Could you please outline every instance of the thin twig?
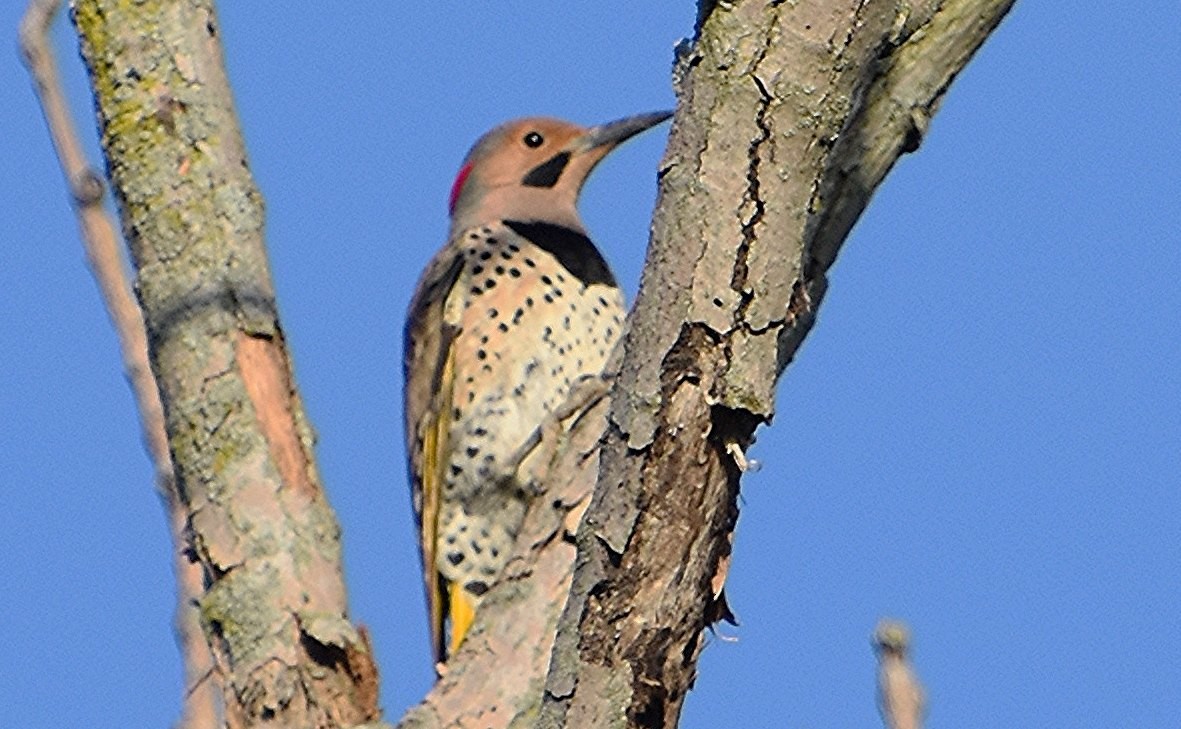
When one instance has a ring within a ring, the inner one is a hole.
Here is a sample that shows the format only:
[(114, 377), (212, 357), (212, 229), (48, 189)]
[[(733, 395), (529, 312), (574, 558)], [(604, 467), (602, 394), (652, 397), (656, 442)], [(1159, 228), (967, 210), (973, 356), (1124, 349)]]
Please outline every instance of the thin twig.
[(876, 628), (873, 641), (879, 659), (878, 676), (878, 690), (879, 706), (885, 726), (889, 729), (921, 729), (925, 713), (925, 693), (908, 659), (910, 636), (907, 627), (899, 622), (883, 619)]
[(176, 628), (186, 667), (186, 690), (180, 726), (184, 729), (211, 729), (218, 725), (216, 684), (208, 679), (213, 675), (212, 659), (199, 625), (195, 601), (202, 592), (202, 576), (198, 567), (186, 557), (184, 513), (180, 503), (166, 433), (163, 409), (150, 365), (143, 317), (128, 283), (119, 234), (103, 206), (104, 183), (101, 175), (88, 164), (67, 106), (49, 39), (49, 29), (61, 6), (60, 0), (31, 0), (19, 26), (19, 45), (73, 201), (86, 258), (100, 291), (119, 343), (124, 368), (137, 405), (145, 447), (155, 470), (155, 485), (167, 509), (174, 542), (174, 566), (179, 584)]

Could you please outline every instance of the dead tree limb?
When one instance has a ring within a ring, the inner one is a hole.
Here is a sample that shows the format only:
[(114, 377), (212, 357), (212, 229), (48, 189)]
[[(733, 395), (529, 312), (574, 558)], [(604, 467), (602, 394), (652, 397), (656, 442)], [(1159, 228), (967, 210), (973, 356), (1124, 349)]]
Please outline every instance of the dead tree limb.
[(185, 517), (178, 493), (164, 425), (163, 409), (149, 363), (143, 319), (128, 282), (120, 238), (103, 205), (105, 187), (102, 176), (88, 164), (69, 112), (48, 33), (60, 9), (60, 0), (31, 0), (19, 28), (20, 47), (70, 192), (89, 268), (96, 281), (119, 343), (123, 365), (137, 405), (143, 440), (155, 472), (155, 485), (165, 506), (173, 538), (173, 562), (178, 584), (175, 630), (185, 665), (185, 689), (180, 724), (181, 729), (212, 729), (218, 725), (219, 705), (211, 654), (201, 633), (195, 599), (202, 593), (202, 572), (187, 555), (188, 549), (182, 537)]
[(925, 692), (909, 660), (910, 638), (909, 630), (900, 622), (884, 619), (878, 624), (873, 637), (873, 644), (879, 660), (877, 685), (879, 709), (886, 729), (922, 729), (925, 712)]
[(950, 82), (1005, 15), (1013, 0), (950, 0), (908, 6), (883, 0), (800, 3), (745, 2), (702, 3), (697, 39), (682, 49), (675, 71), (679, 104), (661, 173), (660, 197), (638, 300), (630, 318), (622, 369), (615, 386), (597, 488), (577, 536), (578, 553), (572, 591), (561, 620), (539, 725), (543, 727), (673, 727), (693, 681), (704, 628), (728, 612), (721, 593), (736, 516), (740, 465), (730, 454), (750, 444), (756, 427), (773, 416), (775, 383), (807, 332), (826, 286), (825, 272), (848, 231), (897, 157), (915, 148)]
[(105, 157), (137, 276), (136, 289), (145, 324), (150, 361), (163, 407), (163, 422), (174, 464), (183, 543), (203, 582), (196, 603), (228, 726), (352, 726), (379, 719), (376, 670), (366, 640), (349, 621), (340, 561), (339, 529), (324, 496), (312, 454), (313, 438), (294, 384), (292, 366), (278, 321), (264, 244), (262, 200), (251, 177), (224, 69), (216, 15), (210, 1), (180, 0), (145, 5), (99, 0), (77, 0), (72, 14), (94, 93)]

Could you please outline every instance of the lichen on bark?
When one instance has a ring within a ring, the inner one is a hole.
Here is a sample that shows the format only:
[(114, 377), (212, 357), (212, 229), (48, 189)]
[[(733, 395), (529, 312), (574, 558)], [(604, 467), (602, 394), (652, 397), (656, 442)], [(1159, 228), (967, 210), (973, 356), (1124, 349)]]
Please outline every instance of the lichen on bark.
[(224, 67), (212, 3), (198, 0), (132, 3), (111, 0), (77, 0), (73, 16), (94, 91), (103, 149), (136, 273), (136, 292), (144, 315), (151, 363), (163, 405), (188, 553), (202, 567), (206, 591), (197, 597), (202, 627), (215, 662), (211, 679), (220, 685), (227, 725), (346, 726), (378, 719), (376, 671), (365, 640), (350, 623), (340, 562), (339, 530), (315, 470), (310, 429), (297, 392), (278, 317), (263, 237), (264, 206), (249, 168)]

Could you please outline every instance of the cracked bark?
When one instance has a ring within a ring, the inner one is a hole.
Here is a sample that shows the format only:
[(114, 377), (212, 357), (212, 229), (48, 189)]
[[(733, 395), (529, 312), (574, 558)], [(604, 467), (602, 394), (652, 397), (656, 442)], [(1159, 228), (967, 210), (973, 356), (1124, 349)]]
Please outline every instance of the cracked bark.
[(50, 27), (60, 8), (60, 0), (30, 0), (18, 32), (22, 55), (31, 76), (53, 144), (70, 191), (89, 267), (97, 284), (120, 345), (124, 369), (137, 405), (145, 447), (153, 464), (156, 488), (166, 509), (174, 545), (173, 560), (178, 589), (175, 628), (184, 663), (185, 685), (183, 706), (178, 726), (184, 729), (211, 729), (218, 724), (218, 699), (211, 676), (212, 656), (203, 638), (194, 601), (203, 590), (201, 570), (184, 555), (183, 532), (186, 517), (178, 493), (164, 425), (163, 409), (148, 359), (146, 335), (142, 315), (127, 280), (119, 235), (102, 202), (106, 191), (102, 176), (89, 165), (67, 106), (49, 36)]
[(721, 593), (735, 521), (740, 470), (728, 452), (750, 444), (756, 427), (774, 415), (774, 385), (810, 327), (826, 286), (825, 272), (873, 191), (899, 156), (915, 148), (950, 82), (1008, 11), (1012, 1), (950, 0), (908, 6), (894, 2), (702, 3), (696, 40), (681, 47), (674, 73), (679, 103), (661, 173), (660, 196), (639, 296), (629, 322), (622, 367), (615, 384), (597, 486), (576, 538), (578, 552), (571, 594), (561, 617), (539, 727), (674, 727), (694, 678), (703, 628), (727, 613)]
[(103, 148), (136, 272), (136, 291), (143, 314), (151, 366), (163, 406), (165, 429), (173, 462), (185, 553), (205, 577), (195, 604), (213, 662), (211, 681), (219, 688), (225, 726), (353, 726), (378, 719), (376, 673), (366, 640), (349, 622), (340, 562), (339, 529), (323, 493), (312, 455), (313, 438), (293, 382), (292, 368), (278, 321), (262, 233), (263, 204), (249, 171), (224, 68), (212, 3), (193, 0), (130, 5), (106, 0), (77, 0), (73, 17), (94, 92)]

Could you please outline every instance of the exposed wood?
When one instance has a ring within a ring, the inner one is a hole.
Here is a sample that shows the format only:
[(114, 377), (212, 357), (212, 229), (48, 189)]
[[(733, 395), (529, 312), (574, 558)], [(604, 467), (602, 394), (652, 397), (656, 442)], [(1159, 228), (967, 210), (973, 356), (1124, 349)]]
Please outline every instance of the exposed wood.
[(661, 175), (661, 192), (639, 296), (630, 320), (621, 371), (616, 382), (597, 488), (577, 537), (578, 555), (572, 591), (561, 619), (539, 727), (671, 727), (677, 724), (685, 695), (693, 684), (703, 629), (728, 613), (716, 587), (728, 565), (741, 469), (730, 453), (751, 443), (755, 428), (773, 417), (776, 381), (806, 334), (826, 286), (825, 274), (846, 234), (897, 157), (916, 148), (928, 120), (954, 77), (1009, 9), (1012, 1), (954, 0), (915, 7), (879, 0), (789, 4), (748, 1), (702, 4), (698, 37), (681, 49), (676, 70), (679, 104)]
[(922, 729), (925, 712), (925, 692), (909, 661), (910, 639), (909, 630), (901, 623), (889, 620), (882, 620), (875, 630), (873, 642), (879, 660), (877, 685), (879, 707), (886, 729)]
[(184, 666), (185, 686), (179, 729), (211, 729), (219, 725), (219, 695), (216, 676), (212, 670), (212, 656), (201, 633), (195, 600), (203, 591), (202, 570), (193, 562), (184, 536), (185, 512), (181, 504), (165, 431), (163, 409), (149, 363), (144, 322), (127, 278), (125, 261), (121, 251), (122, 240), (103, 206), (105, 187), (101, 174), (89, 165), (69, 112), (48, 35), (50, 26), (60, 11), (60, 0), (31, 0), (21, 23), (19, 35), (22, 56), (29, 71), (72, 198), (88, 265), (95, 279), (119, 343), (124, 369), (136, 401), (143, 439), (155, 472), (155, 484), (166, 509), (173, 539), (173, 563), (178, 585), (175, 625)]
[(263, 239), (263, 203), (250, 173), (224, 68), (216, 18), (211, 3), (191, 0), (133, 5), (106, 0), (78, 0), (73, 16), (94, 92), (103, 148), (137, 276), (136, 288), (146, 327), (148, 351), (163, 407), (165, 429), (174, 464), (183, 538), (203, 580), (196, 604), (227, 726), (351, 726), (378, 720), (376, 669), (366, 639), (349, 621), (340, 561), (339, 527), (325, 499), (312, 454), (313, 440), (292, 376), (292, 367), (277, 317)]

